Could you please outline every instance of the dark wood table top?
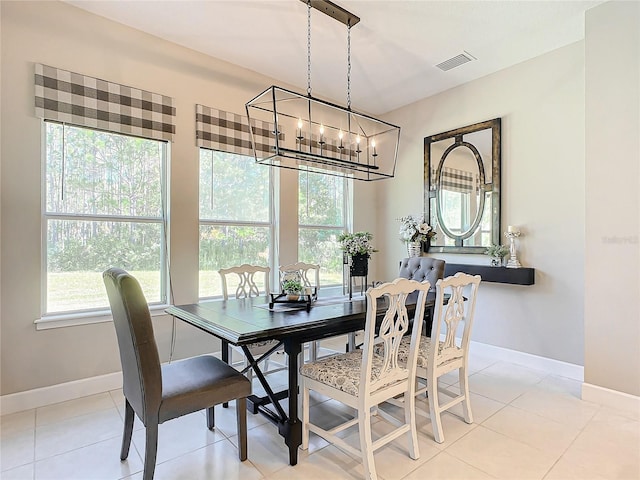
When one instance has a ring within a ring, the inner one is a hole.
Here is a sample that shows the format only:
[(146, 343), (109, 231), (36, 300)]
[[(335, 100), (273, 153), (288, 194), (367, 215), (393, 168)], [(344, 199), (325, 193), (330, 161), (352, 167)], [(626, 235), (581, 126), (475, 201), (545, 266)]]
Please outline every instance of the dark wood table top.
[[(267, 339), (282, 340), (293, 338), (297, 341), (303, 342), (362, 329), (366, 315), (366, 297), (356, 297), (351, 300), (342, 301), (338, 299), (332, 304), (323, 303), (313, 305), (309, 312), (304, 309), (279, 309), (269, 310), (266, 306), (269, 302), (269, 297), (256, 297), (247, 299), (232, 299), (225, 301), (206, 301), (192, 304), (173, 306), (166, 309), (167, 313), (209, 333), (236, 345), (243, 345)], [(427, 300), (427, 307), (432, 307), (435, 300), (435, 293), (429, 293)]]

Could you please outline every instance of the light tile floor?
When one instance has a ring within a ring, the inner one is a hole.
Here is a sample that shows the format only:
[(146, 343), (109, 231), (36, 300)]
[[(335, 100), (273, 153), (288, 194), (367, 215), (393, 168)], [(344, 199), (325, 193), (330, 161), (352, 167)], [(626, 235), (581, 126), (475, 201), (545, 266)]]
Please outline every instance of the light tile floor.
[[(640, 480), (640, 415), (580, 401), (580, 382), (490, 358), (475, 356), (472, 351), (470, 384), (475, 424), (467, 425), (460, 416), (446, 412), (443, 418), (445, 444), (435, 444), (428, 419), (418, 416), (420, 459), (412, 461), (407, 454), (406, 439), (402, 437), (378, 451), (374, 456), (380, 480), (458, 479), (561, 480), (615, 479)], [(124, 399), (120, 391), (113, 391), (1, 417), (0, 444), (0, 475), (1, 479), (60, 479), (142, 479), (142, 461), (144, 454), (144, 432), (137, 419), (129, 459), (122, 463), (119, 459)], [(259, 415), (248, 415), (248, 461), (238, 461), (234, 404), (227, 409), (216, 407), (216, 430), (207, 431), (204, 411), (167, 422), (160, 426), (156, 479), (280, 480), (285, 479), (362, 479), (363, 471), (359, 461), (312, 434), (309, 451), (300, 451), (298, 466), (289, 467), (287, 450), (275, 427)], [(332, 400), (313, 395), (312, 417), (328, 426), (352, 415), (350, 409)], [(286, 384), (286, 372), (278, 372), (270, 377), (276, 387)], [(384, 435), (387, 423), (374, 420), (373, 434)], [(358, 444), (357, 429), (345, 433), (348, 443)], [(457, 377), (444, 376), (443, 383), (456, 387)], [(341, 338), (336, 345), (345, 345)]]

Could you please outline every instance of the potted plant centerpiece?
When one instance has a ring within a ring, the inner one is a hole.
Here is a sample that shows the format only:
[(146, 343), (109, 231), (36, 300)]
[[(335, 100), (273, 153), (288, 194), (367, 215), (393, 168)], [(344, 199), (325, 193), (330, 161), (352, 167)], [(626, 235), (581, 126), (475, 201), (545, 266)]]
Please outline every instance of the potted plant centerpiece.
[(345, 256), (350, 259), (350, 270), (351, 276), (366, 276), (368, 273), (368, 261), (370, 254), (377, 251), (371, 244), (373, 236), (370, 232), (356, 232), (354, 233), (343, 234), (337, 237)]
[(422, 249), (422, 244), (425, 243), (425, 251), (428, 251), (431, 239), (437, 235), (434, 228), (424, 221), (424, 216), (407, 215), (399, 219), (401, 226), (399, 232), (400, 239), (407, 243), (408, 257), (415, 257), (420, 256)]
[(283, 293), (287, 293), (287, 299), (293, 301), (298, 300), (300, 295), (303, 293), (304, 289), (302, 284), (299, 280), (293, 279), (289, 279), (282, 282), (282, 287)]
[(509, 247), (502, 245), (497, 245), (493, 244), (485, 249), (485, 254), (491, 258), (491, 266), (502, 266), (504, 257), (509, 254)]

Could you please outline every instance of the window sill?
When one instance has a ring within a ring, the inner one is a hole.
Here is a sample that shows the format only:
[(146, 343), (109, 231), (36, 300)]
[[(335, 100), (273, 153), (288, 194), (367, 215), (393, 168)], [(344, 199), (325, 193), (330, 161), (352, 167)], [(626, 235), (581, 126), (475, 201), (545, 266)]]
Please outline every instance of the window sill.
[[(111, 310), (96, 311), (53, 315), (48, 315), (35, 320), (36, 330), (42, 330), (92, 324), (110, 322), (112, 321)], [(153, 305), (149, 306), (150, 312), (152, 317), (165, 315), (164, 310), (171, 305), (163, 304), (161, 305)]]

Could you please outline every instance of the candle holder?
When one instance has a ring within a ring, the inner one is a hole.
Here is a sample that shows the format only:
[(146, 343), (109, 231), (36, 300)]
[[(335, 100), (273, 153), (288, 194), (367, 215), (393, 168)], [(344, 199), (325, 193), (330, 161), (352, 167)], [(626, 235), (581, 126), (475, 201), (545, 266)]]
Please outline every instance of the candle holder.
[(511, 230), (506, 232), (505, 233), (505, 237), (509, 239), (510, 243), (510, 247), (509, 249), (510, 253), (510, 257), (507, 263), (506, 268), (521, 268), (522, 266), (517, 258), (517, 252), (516, 248), (515, 239), (522, 235), (519, 230)]

